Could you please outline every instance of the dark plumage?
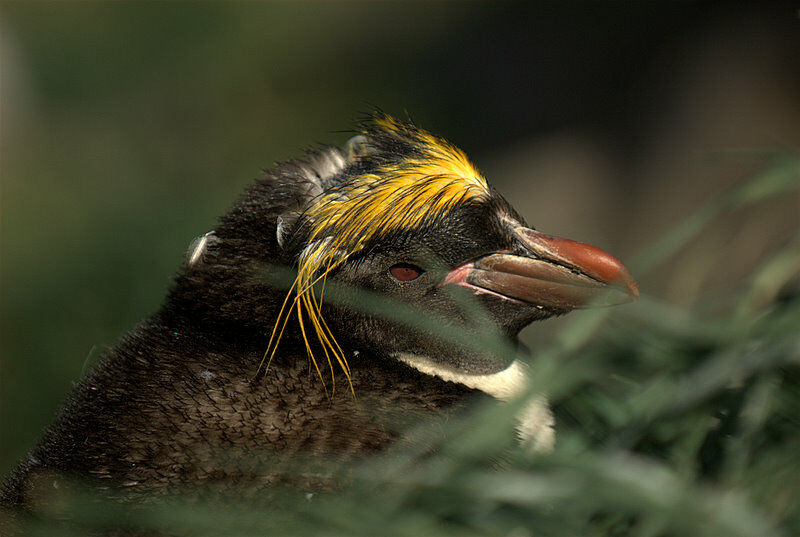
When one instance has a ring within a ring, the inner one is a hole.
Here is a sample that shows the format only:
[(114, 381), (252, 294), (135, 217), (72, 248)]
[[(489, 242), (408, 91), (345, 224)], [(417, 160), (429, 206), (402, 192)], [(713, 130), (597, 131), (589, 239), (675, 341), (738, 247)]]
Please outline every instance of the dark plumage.
[[(122, 338), (78, 385), (35, 449), (3, 484), (2, 503), (24, 506), (35, 493), (37, 476), (55, 473), (79, 476), (114, 492), (163, 490), (167, 485), (250, 484), (257, 489), (281, 478), (278, 464), (249, 473), (225, 465), (226, 458), (242, 452), (257, 457), (319, 455), (347, 458), (383, 449), (397, 439), (400, 431), (380, 416), (424, 416), (451, 412), (480, 390), (503, 399), (516, 394), (526, 374), (520, 363), (348, 307), (326, 304), (320, 310), (318, 294), (325, 282), (368, 290), (437, 315), (437, 324), (458, 328), (468, 344), (488, 327), (512, 341), (529, 322), (580, 307), (607, 290), (606, 303), (623, 302), (636, 295), (635, 283), (619, 261), (595, 248), (535, 233), (500, 195), (490, 188), (459, 150), (415, 127), (379, 115), (364, 123), (360, 133), (344, 149), (326, 148), (308, 154), (308, 160), (279, 164), (266, 178), (253, 184), (211, 232), (195, 244), (160, 310)], [(522, 417), (521, 434), (534, 444), (545, 445), (552, 441), (549, 411), (538, 401)], [(287, 289), (276, 283), (277, 266), (291, 267), (298, 277), (286, 303)], [(477, 326), (463, 300), (477, 303), (486, 319)]]

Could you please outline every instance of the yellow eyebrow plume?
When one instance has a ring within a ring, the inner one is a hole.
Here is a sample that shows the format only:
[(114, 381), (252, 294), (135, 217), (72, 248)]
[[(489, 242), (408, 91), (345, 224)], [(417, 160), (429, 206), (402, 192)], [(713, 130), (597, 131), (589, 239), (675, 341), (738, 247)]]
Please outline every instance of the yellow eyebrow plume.
[(468, 201), (487, 198), (490, 192), (486, 181), (461, 150), (421, 129), (399, 122), (388, 116), (375, 117), (362, 133), (370, 140), (373, 136), (385, 138), (407, 150), (403, 156), (385, 159), (367, 173), (348, 178), (314, 198), (304, 212), (303, 218), (309, 233), (305, 248), (300, 254), (296, 279), (279, 313), (264, 358), (268, 367), (275, 354), (289, 317), (295, 310), (307, 352), (320, 378), (324, 380), (305, 330), (313, 329), (331, 370), (332, 389), (335, 389), (334, 360), (342, 369), (352, 390), (349, 366), (342, 350), (321, 313), (322, 292), (318, 301), (313, 289), (320, 281), (323, 289), (328, 275), (353, 255), (372, 243), (393, 233), (416, 230), (437, 223), (454, 208)]

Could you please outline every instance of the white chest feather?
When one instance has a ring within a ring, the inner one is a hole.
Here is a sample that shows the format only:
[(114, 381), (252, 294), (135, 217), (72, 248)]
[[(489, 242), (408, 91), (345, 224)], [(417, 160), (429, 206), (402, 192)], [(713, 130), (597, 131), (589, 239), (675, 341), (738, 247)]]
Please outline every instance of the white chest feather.
[[(435, 362), (423, 356), (404, 353), (398, 353), (394, 357), (425, 374), (482, 391), (502, 401), (507, 401), (524, 394), (530, 380), (529, 368), (523, 363), (517, 360), (504, 370), (493, 374), (470, 374)], [(555, 441), (553, 417), (545, 398), (541, 396), (534, 396), (524, 405), (517, 415), (518, 424), (517, 429), (521, 442), (535, 451), (551, 451)]]

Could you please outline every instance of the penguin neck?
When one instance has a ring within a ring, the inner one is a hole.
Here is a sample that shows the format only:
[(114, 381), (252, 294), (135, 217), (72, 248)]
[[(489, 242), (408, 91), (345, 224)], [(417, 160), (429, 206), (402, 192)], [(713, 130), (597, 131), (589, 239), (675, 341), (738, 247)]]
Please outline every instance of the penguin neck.
[(496, 373), (486, 374), (474, 374), (436, 362), (429, 357), (407, 353), (395, 353), (393, 357), (413, 368), (427, 375), (433, 376), (449, 382), (460, 384), (469, 388), (479, 390), (497, 399), (506, 401), (524, 392), (529, 383), (529, 374), (527, 366), (522, 362), (515, 360), (505, 369)]
[[(409, 366), (425, 374), (481, 391), (501, 401), (507, 401), (524, 394), (530, 384), (530, 376), (527, 365), (516, 359), (505, 369), (493, 374), (472, 374), (435, 362), (428, 357), (398, 352), (394, 357)], [(546, 398), (540, 395), (529, 398), (516, 414), (518, 438), (524, 446), (534, 452), (547, 453), (552, 451), (555, 441), (554, 419)]]

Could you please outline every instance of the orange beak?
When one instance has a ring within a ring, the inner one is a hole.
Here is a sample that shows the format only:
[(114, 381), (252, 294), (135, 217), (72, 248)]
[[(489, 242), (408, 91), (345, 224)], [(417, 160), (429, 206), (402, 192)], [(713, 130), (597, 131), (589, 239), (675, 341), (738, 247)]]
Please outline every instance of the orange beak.
[(520, 226), (513, 230), (517, 239), (528, 252), (523, 256), (506, 253), (493, 253), (453, 269), (443, 282), (462, 285), (559, 312), (580, 308), (616, 305), (636, 300), (639, 295), (638, 286), (628, 270), (617, 258), (601, 249), (587, 244), (548, 235)]

